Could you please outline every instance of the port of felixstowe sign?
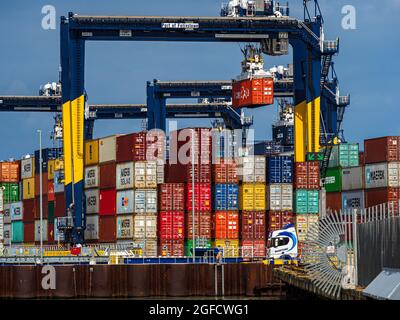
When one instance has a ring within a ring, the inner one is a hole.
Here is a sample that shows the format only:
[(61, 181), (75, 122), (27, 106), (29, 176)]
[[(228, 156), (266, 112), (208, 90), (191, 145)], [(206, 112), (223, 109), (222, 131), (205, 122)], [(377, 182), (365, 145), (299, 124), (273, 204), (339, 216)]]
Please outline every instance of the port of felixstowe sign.
[(199, 27), (199, 23), (186, 22), (184, 23), (176, 23), (170, 22), (168, 23), (162, 23), (162, 25), (161, 25), (163, 29), (182, 29), (189, 30), (198, 29)]

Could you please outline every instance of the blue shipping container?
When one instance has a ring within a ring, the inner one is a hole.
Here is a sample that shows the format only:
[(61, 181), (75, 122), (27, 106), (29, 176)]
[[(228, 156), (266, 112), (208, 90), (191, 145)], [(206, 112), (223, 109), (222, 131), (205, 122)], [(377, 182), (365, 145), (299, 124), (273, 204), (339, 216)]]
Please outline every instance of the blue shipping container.
[[(43, 149), (42, 150), (42, 162), (43, 160), (42, 167), (42, 172), (47, 172), (48, 168), (48, 160), (62, 158), (63, 154), (62, 153), (62, 148), (45, 148)], [(35, 172), (36, 174), (40, 173), (40, 167), (39, 163), (40, 159), (40, 150), (36, 150), (35, 153)]]
[(54, 192), (56, 193), (60, 193), (64, 192), (64, 175), (62, 171), (55, 171), (54, 174)]
[(224, 211), (239, 210), (238, 202), (238, 198), (239, 190), (238, 185), (234, 184), (215, 184), (214, 201), (214, 206), (215, 210)]
[(268, 158), (268, 168), (267, 172), (268, 178), (268, 183), (271, 184), (289, 183), (293, 183), (293, 170), (294, 166), (293, 161), (293, 157), (285, 156), (273, 156)]
[(274, 141), (287, 146), (294, 145), (294, 126), (292, 125), (287, 126), (283, 125), (281, 126), (274, 126), (273, 129), (273, 139)]
[(262, 142), (254, 143), (253, 150), (254, 155), (260, 155), (267, 156), (276, 155), (280, 153), (284, 152), (284, 147), (278, 143), (273, 141), (264, 141)]

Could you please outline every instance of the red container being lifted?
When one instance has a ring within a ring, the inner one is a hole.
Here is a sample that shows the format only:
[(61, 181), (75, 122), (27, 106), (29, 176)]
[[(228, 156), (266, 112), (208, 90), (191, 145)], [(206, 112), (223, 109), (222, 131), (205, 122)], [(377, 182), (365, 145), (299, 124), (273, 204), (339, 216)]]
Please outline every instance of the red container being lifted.
[(216, 211), (213, 218), (214, 224), (214, 237), (212, 238), (219, 239), (239, 239), (239, 213), (236, 211)]
[(299, 162), (295, 163), (295, 180), (294, 185), (295, 189), (301, 189), (316, 190), (320, 188), (320, 167), (318, 161), (309, 161), (307, 162)]
[(377, 188), (375, 189), (365, 189), (365, 204), (366, 208), (377, 206), (383, 204), (393, 203), (394, 203), (394, 208), (396, 216), (399, 212), (400, 189), (400, 188)]
[(289, 211), (269, 211), (268, 216), (268, 232), (280, 230), (282, 229), (288, 224), (294, 223), (294, 221), (293, 212)]
[[(195, 191), (194, 200), (194, 210), (197, 211), (211, 211), (211, 184), (207, 183), (197, 183), (194, 187), (194, 193)], [(192, 184), (188, 183), (186, 189), (187, 187), (186, 206), (187, 210), (192, 210)]]
[(159, 256), (165, 256), (170, 257), (168, 256), (179, 257), (183, 257), (184, 255), (184, 240), (170, 240), (160, 239), (159, 244), (159, 248), (158, 252)]
[(244, 240), (250, 240), (265, 239), (266, 234), (266, 230), (265, 211), (242, 211), (241, 216), (241, 238)]
[(368, 139), (364, 141), (364, 160), (365, 164), (396, 161), (400, 161), (400, 136), (391, 136), (387, 137), (384, 137), (372, 139)]
[(257, 79), (249, 79), (238, 81), (233, 83), (232, 94), (232, 103), (234, 108), (250, 107), (254, 107), (262, 105), (270, 105), (274, 103), (274, 83), (273, 78), (261, 78)]
[(175, 240), (184, 239), (185, 235), (184, 231), (185, 223), (185, 213), (182, 211), (160, 211), (158, 217), (158, 233), (159, 239), (166, 240)]
[(222, 163), (213, 165), (213, 174), (215, 183), (219, 184), (224, 183), (238, 183), (238, 174), (237, 165), (234, 161), (226, 163), (225, 164), (222, 160), (221, 162)]
[(185, 184), (181, 183), (167, 183), (165, 184), (159, 184), (159, 210), (164, 211), (185, 211)]
[[(212, 231), (212, 216), (211, 212), (195, 212), (195, 220), (194, 218), (195, 226), (195, 237), (197, 238), (201, 237), (199, 238), (211, 239)], [(193, 235), (192, 231), (193, 229), (192, 216), (192, 212), (188, 212), (187, 214), (186, 225), (186, 237), (190, 240), (192, 239)]]

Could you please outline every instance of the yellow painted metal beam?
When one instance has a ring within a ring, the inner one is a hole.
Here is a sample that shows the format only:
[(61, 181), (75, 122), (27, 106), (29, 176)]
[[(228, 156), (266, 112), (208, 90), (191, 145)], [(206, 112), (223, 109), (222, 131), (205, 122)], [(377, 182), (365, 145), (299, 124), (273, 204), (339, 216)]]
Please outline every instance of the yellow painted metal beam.
[(305, 162), (305, 157), (307, 142), (307, 129), (306, 131), (307, 125), (307, 104), (305, 100), (295, 106), (295, 125), (294, 129), (295, 131), (295, 162)]

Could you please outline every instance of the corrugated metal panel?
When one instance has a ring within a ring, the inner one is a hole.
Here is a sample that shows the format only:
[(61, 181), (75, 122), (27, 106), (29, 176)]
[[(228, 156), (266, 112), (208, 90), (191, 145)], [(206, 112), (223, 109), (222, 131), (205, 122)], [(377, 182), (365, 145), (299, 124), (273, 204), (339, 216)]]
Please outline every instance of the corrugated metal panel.
[(384, 300), (400, 300), (400, 269), (393, 269), (385, 268), (363, 291), (364, 295), (368, 296), (375, 299)]
[(129, 214), (134, 213), (134, 198), (135, 200), (134, 190), (125, 190), (123, 191), (118, 191), (117, 194), (117, 214)]
[(11, 235), (12, 225), (10, 224), (4, 224), (4, 244), (6, 245), (10, 245), (11, 243)]
[(142, 255), (146, 257), (156, 257), (157, 255), (157, 240), (149, 239), (136, 239), (132, 242), (134, 242), (134, 244), (139, 245), (142, 249)]
[(122, 163), (117, 165), (116, 168), (116, 177), (117, 181), (116, 182), (116, 186), (117, 190), (127, 189), (131, 189), (134, 188), (134, 163), (132, 162), (128, 162), (126, 163)]
[(97, 166), (93, 166), (89, 167), (86, 167), (85, 170), (85, 188), (98, 188), (99, 186), (99, 167)]
[(364, 176), (363, 167), (359, 166), (359, 167), (342, 168), (342, 190), (345, 191), (356, 190), (365, 188), (364, 187)]
[(86, 203), (86, 213), (89, 214), (98, 214), (99, 212), (99, 204), (100, 200), (99, 199), (100, 195), (99, 193), (99, 189), (90, 189), (92, 190), (87, 190), (85, 191)]
[(368, 189), (372, 188), (391, 187), (400, 187), (400, 162), (391, 162), (389, 163), (370, 164), (365, 166), (365, 187)]
[(240, 226), (241, 234), (241, 239), (245, 240), (246, 239), (265, 239), (266, 235), (266, 215), (264, 211), (242, 211), (240, 215), (241, 217), (241, 228)]
[(213, 242), (213, 247), (215, 248), (219, 248), (223, 250), (223, 257), (238, 257), (239, 255), (239, 240), (237, 239), (215, 239)]
[(295, 206), (294, 204), (295, 213), (300, 214), (305, 214), (309, 213), (311, 214), (315, 214), (319, 213), (319, 191), (315, 190), (303, 190), (299, 189), (295, 191)]
[(4, 217), (4, 224), (11, 224), (12, 220), (11, 219), (11, 204), (5, 204), (4, 207), (3, 215)]
[(24, 179), (22, 184), (23, 186), (23, 200), (32, 199), (34, 199), (35, 195), (35, 180), (34, 178), (30, 178), (28, 179)]
[(175, 240), (184, 239), (185, 233), (184, 234), (185, 228), (185, 211), (160, 211), (158, 216), (159, 220), (158, 226), (159, 238), (163, 240)]

